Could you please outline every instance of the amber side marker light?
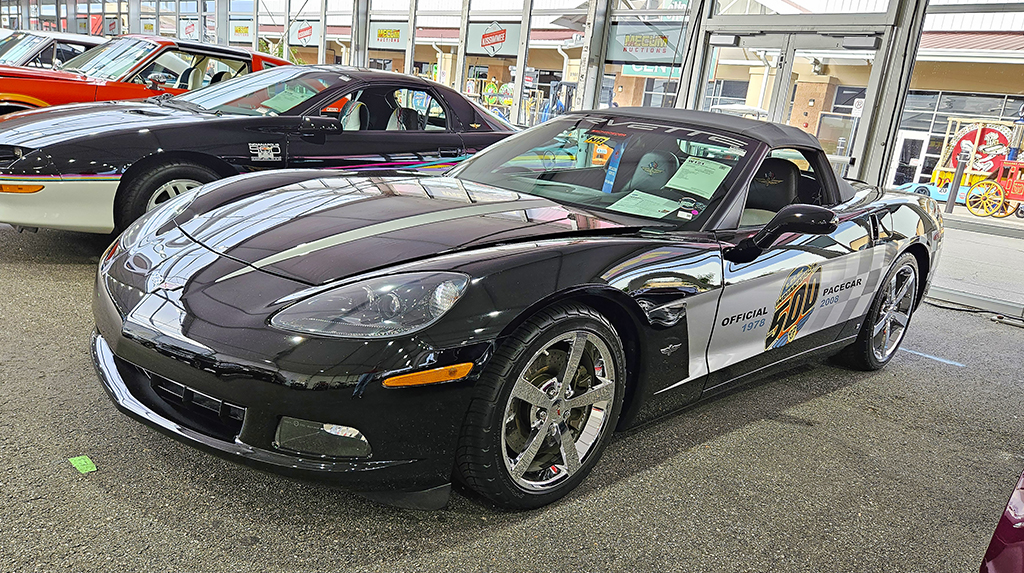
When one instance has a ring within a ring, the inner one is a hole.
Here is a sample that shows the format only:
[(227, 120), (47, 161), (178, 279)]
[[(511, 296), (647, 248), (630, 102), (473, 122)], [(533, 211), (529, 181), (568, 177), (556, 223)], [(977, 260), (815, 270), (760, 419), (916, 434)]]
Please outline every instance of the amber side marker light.
[(5, 184), (0, 184), (0, 192), (9, 193), (32, 193), (37, 192), (43, 189), (44, 185), (27, 185)]
[(450, 366), (387, 378), (382, 384), (386, 387), (404, 387), (431, 384), (459, 379), (463, 378), (469, 374), (473, 367), (473, 363), (463, 363)]

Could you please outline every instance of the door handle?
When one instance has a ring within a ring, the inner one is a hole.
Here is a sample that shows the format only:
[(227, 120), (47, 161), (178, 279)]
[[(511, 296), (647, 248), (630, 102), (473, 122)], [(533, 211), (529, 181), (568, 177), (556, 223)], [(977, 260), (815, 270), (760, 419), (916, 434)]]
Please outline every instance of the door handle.
[(458, 157), (464, 154), (464, 150), (462, 148), (454, 147), (442, 147), (438, 149), (440, 157)]

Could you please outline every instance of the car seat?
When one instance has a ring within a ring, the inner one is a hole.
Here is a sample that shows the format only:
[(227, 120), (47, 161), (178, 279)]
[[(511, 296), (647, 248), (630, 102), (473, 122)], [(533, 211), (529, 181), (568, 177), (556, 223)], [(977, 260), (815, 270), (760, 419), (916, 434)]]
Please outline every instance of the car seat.
[(179, 75), (178, 80), (175, 85), (175, 89), (180, 89), (187, 90), (191, 89), (190, 87), (191, 79), (192, 75), (196, 73), (196, 68), (194, 67), (187, 68)]
[(360, 101), (350, 100), (344, 105), (339, 113), (339, 120), (341, 123), (343, 131), (352, 131), (365, 130), (369, 122), (369, 114), (367, 106)]
[(422, 129), (420, 125), (419, 114), (415, 109), (399, 107), (394, 110), (389, 119), (386, 130), (418, 130)]
[(769, 157), (765, 159), (757, 170), (750, 184), (745, 207), (741, 216), (740, 225), (745, 226), (763, 225), (769, 222), (779, 210), (788, 205), (798, 203), (799, 168), (792, 162), (786, 159)]
[(680, 166), (679, 159), (672, 153), (660, 150), (651, 150), (642, 155), (634, 173), (623, 191), (629, 192), (637, 190), (647, 193), (655, 193), (661, 191), (678, 170)]

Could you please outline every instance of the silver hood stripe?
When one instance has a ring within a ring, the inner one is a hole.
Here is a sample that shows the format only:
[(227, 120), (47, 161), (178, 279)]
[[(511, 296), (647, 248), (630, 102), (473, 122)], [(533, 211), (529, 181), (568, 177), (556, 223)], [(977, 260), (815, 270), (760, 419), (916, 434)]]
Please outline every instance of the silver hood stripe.
[(464, 218), (511, 211), (517, 211), (550, 206), (550, 202), (544, 200), (526, 201), (519, 200), (507, 202), (486, 204), (422, 214), (380, 223), (322, 238), (315, 241), (298, 245), (292, 248), (256, 261), (242, 268), (217, 279), (218, 283), (286, 260), (303, 256), (318, 251), (361, 239), (418, 226)]

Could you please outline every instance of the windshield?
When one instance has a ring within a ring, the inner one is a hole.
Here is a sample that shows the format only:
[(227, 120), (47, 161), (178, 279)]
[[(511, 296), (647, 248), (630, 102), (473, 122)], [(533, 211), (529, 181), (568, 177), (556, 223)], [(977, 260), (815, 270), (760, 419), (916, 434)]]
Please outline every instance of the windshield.
[(753, 141), (741, 137), (678, 124), (642, 122), (621, 118), (577, 115), (559, 118), (502, 141), (463, 163), (451, 172), (455, 177), (543, 197), (572, 206), (657, 220), (691, 228), (699, 228), (732, 186), (745, 156), (757, 146)]
[(348, 79), (344, 76), (335, 75), (296, 66), (282, 66), (211, 85), (176, 97), (171, 100), (190, 102), (208, 110), (229, 114), (250, 115), (277, 115), (303, 104), (325, 89)]
[(132, 38), (116, 39), (89, 50), (67, 61), (60, 68), (63, 70), (81, 73), (92, 78), (114, 80), (122, 78), (132, 67), (146, 58), (157, 47), (148, 41)]
[(15, 33), (0, 41), (0, 64), (7, 65), (18, 65), (28, 56), (32, 55), (43, 45), (49, 41), (43, 37), (25, 33)]

